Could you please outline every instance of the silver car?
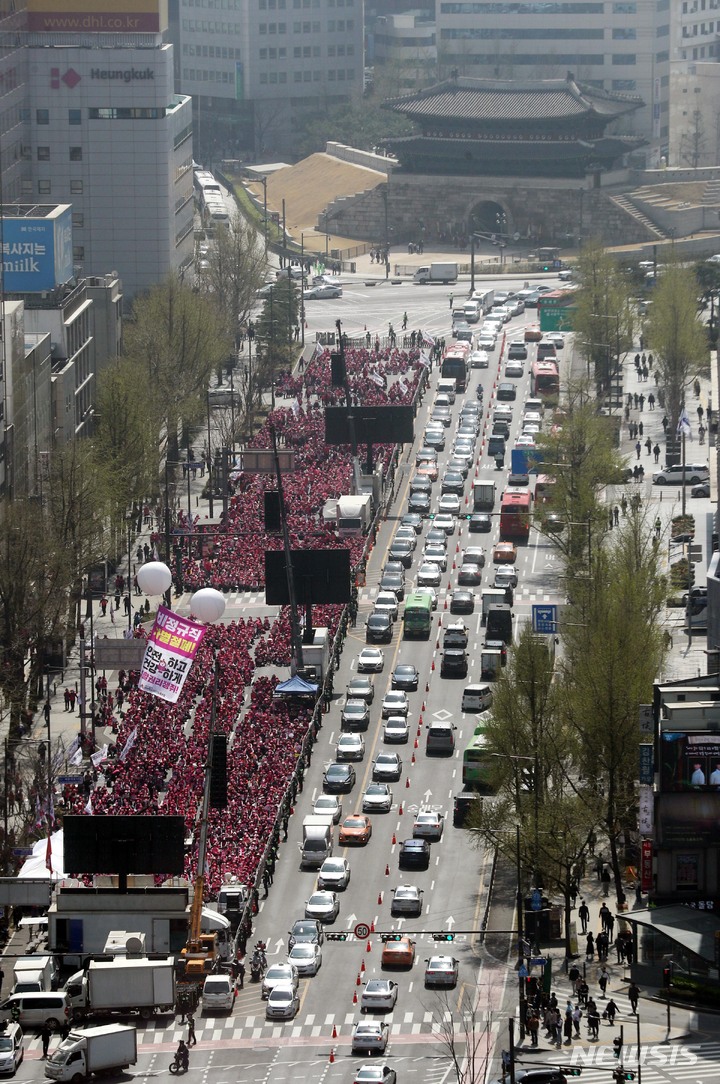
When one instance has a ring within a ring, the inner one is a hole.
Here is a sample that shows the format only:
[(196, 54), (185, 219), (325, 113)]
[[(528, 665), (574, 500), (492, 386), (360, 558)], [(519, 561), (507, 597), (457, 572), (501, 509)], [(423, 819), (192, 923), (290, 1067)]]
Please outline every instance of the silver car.
[(409, 915), (418, 916), (422, 914), (423, 898), (423, 891), (416, 886), (410, 885), (402, 885), (393, 890), (393, 897), (391, 905), (391, 915)]

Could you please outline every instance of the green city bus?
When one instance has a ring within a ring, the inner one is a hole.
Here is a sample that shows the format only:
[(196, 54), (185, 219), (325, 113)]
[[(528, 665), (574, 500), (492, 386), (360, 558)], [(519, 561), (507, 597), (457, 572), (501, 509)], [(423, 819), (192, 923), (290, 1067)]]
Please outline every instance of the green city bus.
[(429, 595), (417, 593), (411, 593), (405, 601), (404, 616), (404, 638), (429, 638), (432, 627), (432, 601)]
[(488, 793), (494, 793), (496, 789), (491, 780), (491, 755), (487, 750), (488, 739), (483, 727), (477, 727), (463, 754), (462, 781), (464, 785)]

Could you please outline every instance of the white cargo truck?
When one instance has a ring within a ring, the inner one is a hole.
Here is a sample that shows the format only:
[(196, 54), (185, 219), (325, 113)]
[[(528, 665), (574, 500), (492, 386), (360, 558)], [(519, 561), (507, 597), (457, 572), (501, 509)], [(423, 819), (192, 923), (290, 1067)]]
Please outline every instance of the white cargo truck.
[(365, 534), (369, 531), (373, 517), (372, 498), (368, 493), (358, 495), (346, 495), (338, 498), (336, 512), (337, 532), (340, 537)]
[(137, 1050), (136, 1031), (135, 1027), (116, 1024), (110, 1024), (81, 1030), (72, 1030), (45, 1062), (45, 1075), (53, 1080), (73, 1084), (80, 1084), (94, 1074), (126, 1070), (137, 1062)]
[(436, 262), (429, 265), (419, 267), (415, 272), (413, 276), (413, 282), (421, 284), (439, 283), (448, 284), (455, 283), (458, 278), (458, 266), (457, 262)]
[(306, 816), (303, 821), (303, 838), (301, 854), (301, 867), (311, 869), (320, 868), (326, 858), (331, 857), (333, 850), (333, 816), (316, 814)]
[(172, 1010), (176, 999), (174, 958), (170, 956), (159, 959), (135, 959), (117, 958), (111, 961), (90, 961), (86, 970), (72, 975), (67, 981), (64, 988), (68, 996), (73, 1019), (110, 1014), (125, 1015), (138, 1014), (143, 1019), (149, 1019), (156, 1014)]
[(57, 975), (57, 971), (53, 959), (50, 955), (30, 955), (17, 959), (14, 965), (13, 972), (14, 981), (12, 993), (48, 992), (54, 989)]

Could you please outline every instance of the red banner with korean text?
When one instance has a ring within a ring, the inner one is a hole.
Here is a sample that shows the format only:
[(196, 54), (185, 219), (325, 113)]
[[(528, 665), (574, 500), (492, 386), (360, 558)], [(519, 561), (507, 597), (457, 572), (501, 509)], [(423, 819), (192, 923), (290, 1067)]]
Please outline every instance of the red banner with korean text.
[(653, 884), (653, 847), (652, 840), (647, 839), (643, 839), (641, 846), (641, 889), (644, 894), (652, 890)]

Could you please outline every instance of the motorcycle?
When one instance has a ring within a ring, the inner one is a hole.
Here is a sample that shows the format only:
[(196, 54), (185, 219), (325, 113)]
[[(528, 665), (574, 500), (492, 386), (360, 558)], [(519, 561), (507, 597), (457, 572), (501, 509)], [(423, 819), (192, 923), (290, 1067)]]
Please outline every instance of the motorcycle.
[(255, 982), (259, 982), (263, 975), (265, 969), (263, 965), (262, 960), (259, 954), (255, 953), (251, 959), (250, 968), (250, 973), (251, 981)]

